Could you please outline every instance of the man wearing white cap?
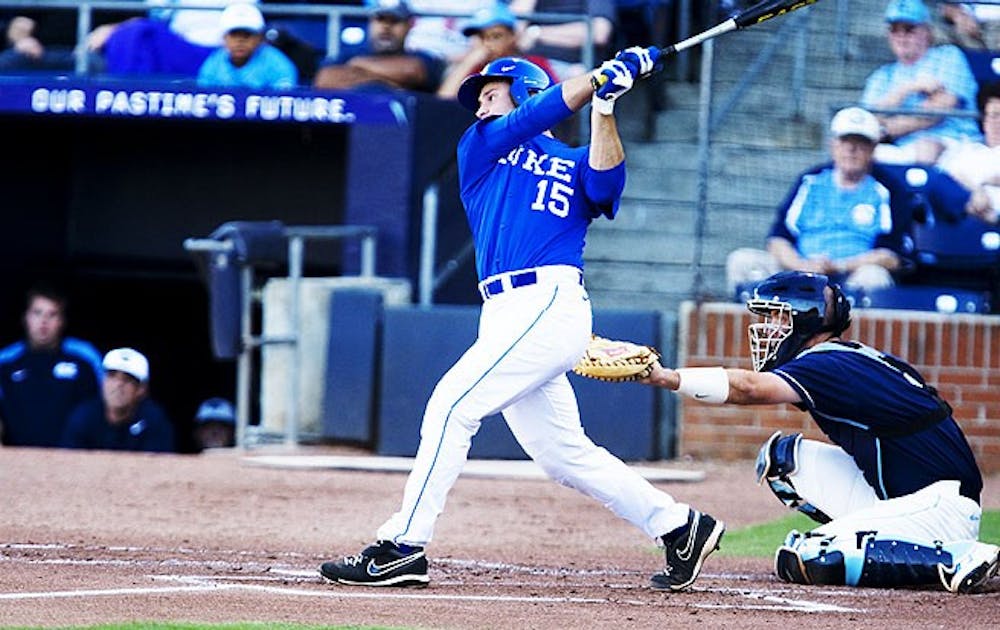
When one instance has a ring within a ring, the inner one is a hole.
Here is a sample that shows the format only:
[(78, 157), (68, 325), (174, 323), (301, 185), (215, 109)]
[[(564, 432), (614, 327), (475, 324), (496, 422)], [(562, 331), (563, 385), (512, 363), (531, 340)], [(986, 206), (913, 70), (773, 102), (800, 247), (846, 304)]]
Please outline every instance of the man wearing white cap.
[(162, 452), (173, 452), (175, 448), (173, 425), (160, 405), (148, 398), (149, 363), (145, 356), (132, 348), (119, 348), (106, 353), (102, 364), (105, 372), (101, 398), (82, 403), (71, 413), (61, 446), (68, 448)]
[(873, 160), (874, 150), (881, 134), (879, 121), (873, 114), (859, 107), (848, 107), (836, 113), (830, 125), (832, 162), (803, 172), (778, 209), (767, 239), (767, 251), (745, 248), (735, 250), (728, 255), (726, 267), (728, 288), (732, 295), (745, 283), (756, 282), (784, 270), (806, 271), (828, 275), (837, 283), (851, 288), (872, 290), (894, 286), (893, 274), (904, 267), (911, 243), (907, 237), (912, 220), (925, 212), (923, 200), (930, 199), (934, 211), (946, 213), (949, 220), (957, 220), (963, 211), (978, 215), (985, 200), (971, 194), (955, 180), (937, 168), (878, 164)]
[(298, 72), (293, 63), (280, 51), (264, 41), (265, 20), (259, 9), (254, 4), (238, 3), (229, 5), (219, 17), (223, 33), (223, 46), (214, 51), (203, 63), (198, 73), (197, 81), (199, 85), (225, 87), (243, 87), (255, 89), (291, 89), (298, 83)]

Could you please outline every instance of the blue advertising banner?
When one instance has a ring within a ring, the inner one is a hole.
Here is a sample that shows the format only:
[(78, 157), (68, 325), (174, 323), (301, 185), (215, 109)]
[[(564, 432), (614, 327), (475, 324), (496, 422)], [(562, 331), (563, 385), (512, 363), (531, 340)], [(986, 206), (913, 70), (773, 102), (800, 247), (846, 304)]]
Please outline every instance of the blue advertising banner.
[(172, 82), (117, 82), (76, 77), (19, 77), (0, 77), (0, 113), (63, 117), (72, 116), (95, 116), (107, 118), (181, 119), (188, 120), (285, 122), (327, 124), (352, 124), (407, 126), (406, 108), (400, 99), (407, 96), (376, 92), (321, 92), (305, 91), (275, 92), (206, 87)]

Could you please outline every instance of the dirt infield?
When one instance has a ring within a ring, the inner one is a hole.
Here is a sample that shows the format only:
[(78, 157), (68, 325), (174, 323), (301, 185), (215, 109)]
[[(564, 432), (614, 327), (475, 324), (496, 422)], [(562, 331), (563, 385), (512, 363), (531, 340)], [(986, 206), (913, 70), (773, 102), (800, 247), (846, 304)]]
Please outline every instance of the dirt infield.
[[(960, 597), (936, 591), (790, 587), (771, 576), (769, 561), (711, 557), (692, 591), (676, 594), (653, 592), (645, 586), (662, 561), (650, 541), (598, 505), (574, 492), (543, 480), (459, 479), (430, 547), (432, 587), (418, 590), (353, 589), (325, 584), (315, 572), (320, 561), (359, 549), (398, 504), (405, 477), (398, 473), (274, 469), (247, 465), (239, 452), (195, 456), (162, 456), (0, 448), (0, 625), (59, 626), (135, 620), (226, 622), (277, 621), (322, 624), (375, 624), (412, 628), (658, 628), (685, 626), (758, 628), (807, 622), (811, 628), (920, 627), (993, 628), (1000, 608), (1000, 583), (994, 581), (988, 594)], [(657, 483), (663, 489), (726, 520), (731, 528), (768, 520), (781, 513), (767, 491), (752, 484), (749, 462), (738, 465), (663, 464), (705, 470), (707, 480), (696, 483)], [(1000, 508), (1000, 476), (987, 479), (985, 507)]]

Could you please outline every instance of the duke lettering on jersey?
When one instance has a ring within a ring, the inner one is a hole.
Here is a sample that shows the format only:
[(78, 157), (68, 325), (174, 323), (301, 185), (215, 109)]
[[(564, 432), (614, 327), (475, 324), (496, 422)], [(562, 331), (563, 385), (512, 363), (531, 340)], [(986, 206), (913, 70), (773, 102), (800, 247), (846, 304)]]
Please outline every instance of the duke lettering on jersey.
[(545, 154), (540, 155), (530, 148), (519, 145), (506, 156), (498, 159), (498, 163), (513, 166), (520, 165), (523, 170), (533, 173), (534, 175), (552, 177), (565, 182), (573, 182), (572, 171), (576, 165), (575, 161)]

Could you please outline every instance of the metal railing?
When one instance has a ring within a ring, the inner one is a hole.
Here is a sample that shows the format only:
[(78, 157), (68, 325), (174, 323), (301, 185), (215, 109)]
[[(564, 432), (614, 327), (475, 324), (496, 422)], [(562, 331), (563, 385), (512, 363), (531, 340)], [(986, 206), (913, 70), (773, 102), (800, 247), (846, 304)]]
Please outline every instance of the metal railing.
[[(289, 226), (284, 229), (284, 235), (287, 239), (287, 255), (290, 298), (290, 333), (286, 335), (254, 334), (252, 322), (255, 268), (253, 264), (243, 264), (241, 270), (240, 351), (237, 364), (236, 444), (244, 449), (248, 446), (247, 429), (250, 423), (251, 393), (251, 379), (254, 367), (253, 354), (260, 347), (271, 344), (290, 345), (292, 353), (288, 374), (287, 391), (288, 411), (283, 433), (283, 441), (288, 446), (296, 446), (299, 442), (300, 401), (299, 397), (300, 375), (301, 332), (299, 328), (299, 314), (306, 241), (361, 239), (359, 277), (374, 278), (375, 272), (377, 229), (371, 226)], [(230, 254), (234, 249), (233, 241), (205, 238), (187, 238), (183, 244), (184, 249), (193, 254)]]
[[(141, 0), (0, 0), (0, 8), (21, 8), (33, 10), (48, 9), (77, 12), (77, 25), (75, 55), (75, 74), (88, 74), (90, 69), (90, 58), (86, 44), (87, 37), (93, 29), (94, 12), (102, 10), (120, 12), (134, 11), (138, 13), (150, 11), (177, 10), (218, 11), (225, 7), (222, 1), (218, 6), (209, 6), (186, 3), (182, 0), (155, 3)], [(340, 36), (343, 17), (368, 17), (374, 10), (364, 6), (309, 4), (276, 4), (260, 3), (259, 8), (265, 16), (325, 17), (327, 22), (326, 56), (336, 58), (340, 49)], [(518, 14), (519, 18), (546, 24), (553, 24), (588, 19), (588, 14), (551, 13)], [(587, 20), (587, 44), (581, 51), (582, 64), (589, 68), (594, 66), (592, 24)], [(415, 12), (416, 17), (470, 17), (470, 12)]]

